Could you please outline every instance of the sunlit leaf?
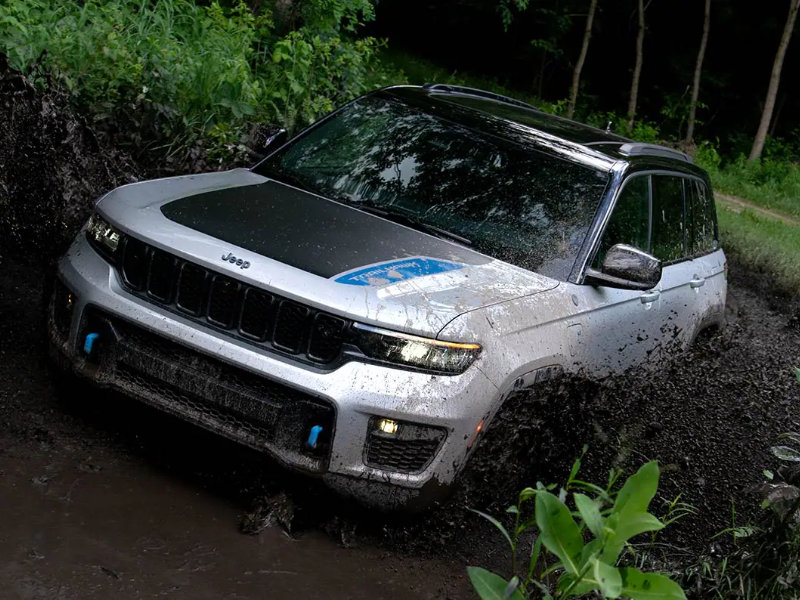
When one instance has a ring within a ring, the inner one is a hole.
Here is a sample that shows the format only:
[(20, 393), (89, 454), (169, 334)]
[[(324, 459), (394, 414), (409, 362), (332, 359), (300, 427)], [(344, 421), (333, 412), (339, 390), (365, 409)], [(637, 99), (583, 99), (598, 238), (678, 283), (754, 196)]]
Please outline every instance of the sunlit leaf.
[(603, 535), (603, 519), (596, 503), (586, 495), (576, 493), (574, 496), (575, 504), (584, 522), (594, 536), (598, 538)]
[(639, 534), (650, 531), (657, 531), (664, 528), (664, 523), (651, 514), (643, 512), (641, 513), (630, 514), (625, 513), (618, 516), (619, 520), (616, 524), (615, 531), (615, 536), (622, 541), (626, 541)]
[(518, 589), (514, 590), (510, 596), (504, 596), (509, 583), (501, 577), (481, 567), (468, 567), (467, 569), (470, 580), (474, 588), (482, 600), (525, 600), (522, 594)]
[(503, 600), (509, 600), (517, 591), (519, 587), (520, 583), (519, 577), (515, 575), (508, 583), (504, 591), (503, 596)]
[(772, 446), (770, 449), (774, 456), (781, 460), (789, 462), (800, 462), (800, 451), (794, 448), (787, 446)]
[(573, 519), (567, 506), (550, 492), (540, 492), (536, 497), (535, 515), (543, 545), (559, 558), (567, 572), (577, 574), (579, 567), (578, 563), (583, 549), (583, 541), (578, 526)]
[(616, 498), (613, 511), (618, 513), (623, 511), (634, 512), (646, 512), (650, 502), (657, 491), (659, 476), (659, 469), (657, 461), (650, 461), (644, 465), (633, 475), (628, 478)]
[(685, 600), (685, 594), (679, 585), (665, 576), (657, 574), (645, 573), (633, 568), (621, 568), (620, 572), (622, 579), (622, 586), (621, 595), (632, 600)]
[(622, 588), (622, 578), (618, 569), (595, 558), (590, 572), (592, 577), (592, 581), (606, 598), (617, 598), (621, 594)]

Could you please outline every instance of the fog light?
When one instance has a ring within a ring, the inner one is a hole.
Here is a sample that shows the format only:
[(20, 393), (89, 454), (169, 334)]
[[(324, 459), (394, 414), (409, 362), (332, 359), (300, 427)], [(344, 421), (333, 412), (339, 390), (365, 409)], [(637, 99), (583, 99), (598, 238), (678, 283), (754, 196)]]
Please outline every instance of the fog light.
[(398, 430), (398, 424), (396, 421), (388, 419), (380, 419), (378, 422), (378, 429), (384, 433), (392, 435), (396, 434)]

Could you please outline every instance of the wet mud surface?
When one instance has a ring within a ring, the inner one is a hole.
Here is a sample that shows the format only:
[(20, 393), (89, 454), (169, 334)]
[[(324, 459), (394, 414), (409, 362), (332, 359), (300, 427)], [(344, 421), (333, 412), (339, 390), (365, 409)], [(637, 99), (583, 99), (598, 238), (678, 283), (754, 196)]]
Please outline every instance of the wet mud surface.
[[(312, 480), (288, 474), (261, 456), (119, 396), (58, 379), (47, 367), (42, 314), (43, 270), (5, 259), (0, 270), (0, 381), (0, 513), (5, 521), (0, 531), (0, 579), (9, 598), (176, 597), (240, 598), (296, 596), (342, 598), (470, 598), (464, 567), (476, 563), (505, 572), (508, 558), (498, 535), (468, 508), (479, 507), (500, 516), (519, 488), (539, 481), (560, 482), (583, 444), (589, 444), (583, 471), (585, 478), (602, 483), (611, 465), (630, 473), (647, 459), (659, 459), (663, 472), (656, 513), (679, 493), (698, 510), (666, 529), (657, 548), (678, 569), (710, 549), (712, 534), (729, 525), (732, 503), (741, 524), (759, 512), (753, 490), (762, 480), (761, 469), (775, 467), (767, 449), (779, 432), (800, 429), (800, 390), (790, 368), (799, 362), (800, 334), (797, 307), (789, 300), (750, 286), (753, 279), (735, 275), (731, 281), (728, 326), (654, 371), (604, 381), (553, 385), (543, 393), (520, 397), (493, 424), (455, 492), (446, 503), (420, 515), (388, 515), (366, 510), (334, 495)], [(271, 502), (289, 508), (289, 534), (280, 519), (270, 518), (259, 527), (259, 512)], [(254, 536), (241, 533), (249, 525)]]

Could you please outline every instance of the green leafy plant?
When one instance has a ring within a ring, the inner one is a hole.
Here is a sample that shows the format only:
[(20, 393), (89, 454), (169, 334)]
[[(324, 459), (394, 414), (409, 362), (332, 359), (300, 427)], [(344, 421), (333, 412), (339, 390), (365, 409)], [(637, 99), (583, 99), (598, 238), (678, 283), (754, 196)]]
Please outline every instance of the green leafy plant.
[(90, 114), (100, 135), (108, 135), (138, 157), (154, 157), (154, 161), (193, 156), (198, 147), (210, 147), (215, 152), (229, 155), (253, 123), (279, 124), (292, 130), (307, 124), (333, 108), (384, 82), (375, 52), (381, 43), (373, 38), (357, 36), (358, 25), (375, 17), (371, 0), (311, 0), (297, 4), (300, 13), (293, 29), (279, 32), (272, 15), (263, 5), (255, 14), (243, 0), (199, 2), (192, 0), (91, 0), (70, 3), (59, 0), (7, 0), (0, 3), (0, 52), (6, 52), (12, 65), (22, 70), (42, 56), (60, 84), (70, 92), (73, 102)]
[[(526, 488), (520, 492), (517, 504), (506, 511), (514, 516), (514, 526), (509, 530), (499, 521), (489, 515), (475, 511), (494, 525), (509, 543), (513, 576), (508, 580), (481, 567), (468, 567), (468, 573), (474, 588), (483, 600), (502, 599), (521, 600), (538, 590), (546, 600), (564, 599), (596, 591), (606, 598), (626, 597), (633, 600), (670, 599), (686, 598), (680, 586), (662, 574), (643, 572), (635, 568), (617, 566), (620, 555), (633, 537), (646, 532), (656, 532), (664, 527), (664, 523), (647, 511), (658, 487), (659, 469), (655, 461), (645, 464), (615, 492), (615, 486), (620, 473), (612, 470), (605, 488), (576, 478), (582, 461), (578, 459), (574, 464), (567, 483), (556, 496), (553, 492), (555, 486)], [(522, 541), (531, 531), (534, 535), (524, 574), (519, 574), (519, 552)], [(524, 519), (526, 502), (534, 500), (534, 515)], [(574, 509), (567, 505), (570, 494)]]

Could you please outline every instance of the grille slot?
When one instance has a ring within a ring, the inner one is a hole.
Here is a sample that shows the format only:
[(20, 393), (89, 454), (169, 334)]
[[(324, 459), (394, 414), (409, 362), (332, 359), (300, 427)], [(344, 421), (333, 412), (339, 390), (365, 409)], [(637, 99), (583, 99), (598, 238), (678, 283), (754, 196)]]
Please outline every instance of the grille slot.
[(344, 334), (346, 321), (342, 319), (323, 314), (316, 314), (313, 325), (311, 329), (311, 336), (308, 353), (310, 357), (321, 362), (328, 362), (334, 359), (338, 354), (344, 340)]
[(147, 281), (147, 293), (155, 299), (165, 303), (170, 303), (174, 296), (173, 292), (176, 272), (176, 259), (172, 256), (160, 250), (152, 250), (150, 253), (150, 263)]
[(274, 300), (273, 296), (262, 291), (251, 288), (246, 290), (244, 295), (240, 325), (240, 330), (242, 334), (255, 340), (264, 341), (271, 332), (273, 305)]
[[(294, 302), (284, 300), (279, 304), (273, 341), (277, 347), (293, 354), (299, 354), (303, 348), (309, 327), (310, 309)], [(296, 334), (301, 331), (303, 335)]]
[(351, 322), (284, 298), (279, 297), (202, 266), (184, 260), (133, 238), (127, 237), (119, 266), (122, 283), (130, 292), (234, 337), (243, 339), (264, 349), (290, 355), (298, 359), (319, 365), (335, 364), (342, 355), (342, 351)]
[(201, 314), (206, 300), (207, 273), (205, 269), (189, 263), (184, 263), (181, 268), (178, 285), (178, 289), (176, 303), (178, 308), (198, 317)]
[(125, 246), (122, 262), (122, 269), (123, 279), (128, 286), (133, 289), (139, 291), (144, 289), (147, 281), (148, 247), (137, 240), (129, 238)]
[(238, 313), (239, 309), (239, 302), (238, 297), (240, 286), (236, 281), (224, 276), (217, 275), (213, 278), (208, 305), (208, 320), (214, 324), (227, 329), (231, 328)]

